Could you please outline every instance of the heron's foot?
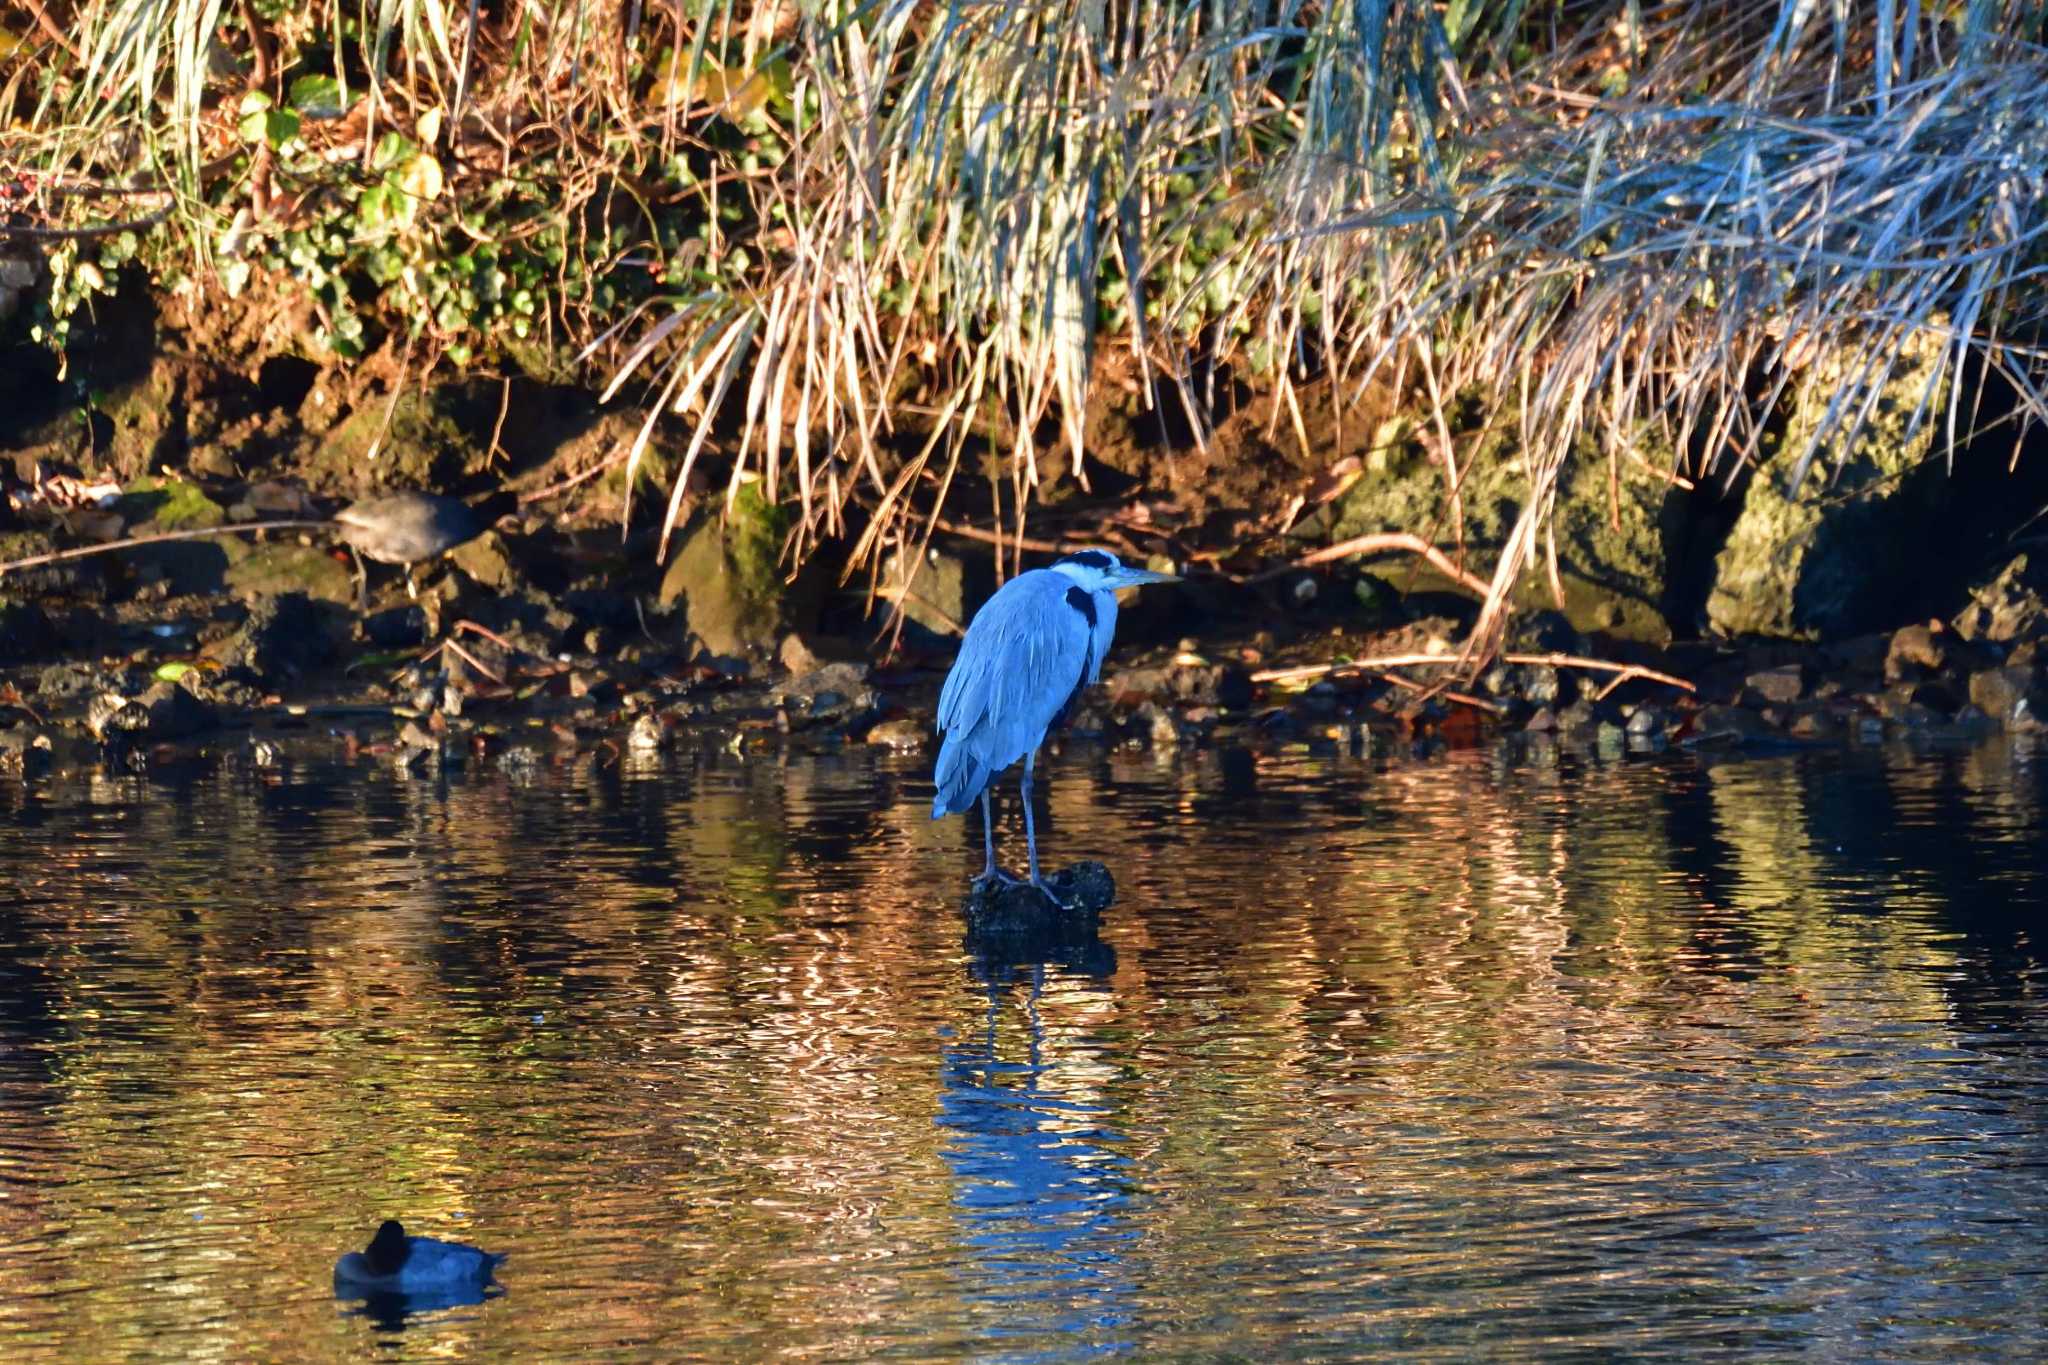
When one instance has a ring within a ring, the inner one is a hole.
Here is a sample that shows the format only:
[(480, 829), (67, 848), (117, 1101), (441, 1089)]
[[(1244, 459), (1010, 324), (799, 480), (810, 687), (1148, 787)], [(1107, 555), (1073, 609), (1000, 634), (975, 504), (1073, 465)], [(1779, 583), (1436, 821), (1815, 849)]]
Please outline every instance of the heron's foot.
[(1029, 883), (1054, 907), (1063, 912), (1072, 912), (1079, 908), (1076, 904), (1070, 903), (1057, 894), (1048, 882), (1040, 877), (1034, 877)]
[(1025, 884), (1023, 880), (1007, 873), (998, 868), (990, 868), (975, 878), (971, 885), (977, 891), (987, 891)]

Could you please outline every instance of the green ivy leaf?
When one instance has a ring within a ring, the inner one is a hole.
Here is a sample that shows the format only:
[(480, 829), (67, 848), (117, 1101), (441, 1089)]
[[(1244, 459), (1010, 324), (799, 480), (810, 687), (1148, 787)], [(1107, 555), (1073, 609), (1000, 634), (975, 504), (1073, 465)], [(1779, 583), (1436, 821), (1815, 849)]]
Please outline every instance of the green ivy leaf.
[(292, 82), (289, 88), (288, 103), (306, 117), (318, 119), (332, 119), (341, 117), (346, 109), (344, 93), (339, 82), (332, 75), (304, 75)]

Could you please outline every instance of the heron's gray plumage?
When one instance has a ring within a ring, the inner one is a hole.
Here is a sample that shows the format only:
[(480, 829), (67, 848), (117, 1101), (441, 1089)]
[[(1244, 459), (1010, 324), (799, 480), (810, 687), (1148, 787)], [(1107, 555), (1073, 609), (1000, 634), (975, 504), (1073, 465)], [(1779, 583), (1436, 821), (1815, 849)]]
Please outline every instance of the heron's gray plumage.
[[(1117, 588), (1147, 582), (1170, 581), (1171, 576), (1122, 566), (1105, 551), (1085, 551), (1048, 568), (1026, 572), (1004, 584), (974, 616), (940, 697), (937, 724), (943, 739), (934, 772), (933, 818), (963, 812), (979, 798), (988, 819), (986, 790), (996, 774), (1021, 760), (1025, 762), (1026, 822), (1034, 883), (1038, 878), (1028, 802), (1031, 760), (1049, 729), (1072, 707), (1082, 689), (1098, 680), (1117, 625)], [(987, 876), (995, 875), (991, 837)]]
[[(935, 770), (934, 818), (967, 810), (993, 775), (1034, 751), (1078, 691), (1098, 678), (1101, 659), (1114, 633), (1116, 608), (1113, 593), (1105, 592), (1106, 608), (1065, 575), (1051, 569), (1027, 571), (1005, 584), (977, 614), (940, 696), (938, 726), (944, 737)], [(1080, 592), (1096, 608), (1093, 624), (1068, 598), (1070, 591)]]

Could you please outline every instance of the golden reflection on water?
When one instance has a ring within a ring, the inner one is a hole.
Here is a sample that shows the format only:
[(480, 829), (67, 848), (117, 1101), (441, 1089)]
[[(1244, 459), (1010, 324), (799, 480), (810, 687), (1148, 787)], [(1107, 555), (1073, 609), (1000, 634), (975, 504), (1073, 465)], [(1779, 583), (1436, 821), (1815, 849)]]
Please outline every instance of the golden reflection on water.
[[(2043, 887), (2041, 772), (2029, 754), (1997, 750), (1619, 765), (1537, 751), (1375, 762), (1218, 752), (1181, 757), (1075, 750), (1053, 764), (1042, 834), (1050, 858), (1108, 860), (1123, 889), (1097, 944), (1031, 951), (966, 942), (954, 903), (980, 852), (973, 822), (931, 822), (921, 766), (887, 757), (711, 757), (409, 779), (369, 764), (56, 779), (0, 790), (7, 941), (0, 958), (0, 1349), (10, 1357), (341, 1358), (378, 1336), (402, 1355), (1069, 1358), (1106, 1353), (1677, 1351), (1701, 1344), (1864, 1354), (1880, 1329), (1917, 1349), (2002, 1354), (2043, 1246), (2041, 976), (2032, 914)], [(502, 1299), (383, 1326), (342, 1311), (326, 1289), (331, 1262), (385, 1217), (512, 1252)]]

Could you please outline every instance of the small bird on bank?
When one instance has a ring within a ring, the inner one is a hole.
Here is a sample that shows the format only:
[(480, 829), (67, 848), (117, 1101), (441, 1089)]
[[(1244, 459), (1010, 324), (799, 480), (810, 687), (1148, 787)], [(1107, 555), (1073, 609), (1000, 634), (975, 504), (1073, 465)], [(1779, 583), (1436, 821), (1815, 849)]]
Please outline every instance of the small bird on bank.
[(473, 1246), (406, 1234), (399, 1220), (385, 1220), (363, 1252), (349, 1252), (340, 1257), (333, 1272), (336, 1293), (357, 1296), (372, 1294), (439, 1295), (482, 1289), (490, 1283), (495, 1268), (506, 1260), (505, 1253), (490, 1253)]
[(976, 888), (1016, 883), (996, 865), (989, 787), (996, 774), (1022, 759), (1021, 784), (1031, 884), (1057, 904), (1058, 899), (1040, 876), (1031, 803), (1034, 756), (1049, 729), (1067, 716), (1085, 687), (1097, 681), (1116, 629), (1118, 589), (1152, 583), (1177, 581), (1174, 575), (1125, 566), (1110, 552), (1092, 549), (1076, 553), (1047, 568), (1024, 572), (1003, 585), (975, 614), (941, 692), (937, 724), (944, 737), (934, 771), (933, 819), (964, 811), (978, 798), (982, 807), (987, 861)]
[(412, 575), (413, 566), (473, 540), (487, 530), (492, 519), (455, 497), (404, 491), (356, 502), (336, 513), (333, 520), (356, 559), (359, 604), (367, 598), (367, 575), (362, 558), (404, 566), (409, 598), (418, 596)]

